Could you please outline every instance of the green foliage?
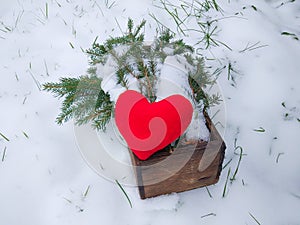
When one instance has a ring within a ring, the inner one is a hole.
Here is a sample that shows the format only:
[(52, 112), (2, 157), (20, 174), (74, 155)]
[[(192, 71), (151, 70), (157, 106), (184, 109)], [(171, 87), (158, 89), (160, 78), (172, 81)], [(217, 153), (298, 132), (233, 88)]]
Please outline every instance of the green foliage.
[(150, 102), (154, 102), (156, 99), (156, 95), (154, 89), (155, 83), (156, 85), (157, 78), (155, 75), (156, 71), (155, 68), (155, 64), (153, 61), (149, 61), (146, 65), (143, 61), (139, 61), (137, 65), (137, 69), (139, 72), (139, 77), (140, 81), (139, 86), (140, 84), (140, 90), (142, 94), (143, 92), (145, 96)]
[[(167, 0), (160, 0), (160, 5), (156, 6), (161, 8), (169, 15), (170, 15), (177, 28), (178, 33), (182, 35), (187, 36), (191, 32), (195, 32), (199, 33), (199, 41), (195, 44), (203, 46), (200, 46), (204, 49), (209, 49), (212, 47), (216, 47), (221, 45), (225, 47), (230, 50), (232, 50), (228, 45), (221, 41), (216, 39), (217, 35), (220, 30), (218, 26), (218, 19), (212, 18), (210, 11), (214, 11), (221, 15), (223, 11), (219, 5), (216, 0), (201, 0), (203, 1), (195, 0), (191, 2), (183, 1), (182, 0), (182, 4), (178, 5), (173, 4)], [(194, 20), (198, 26), (193, 27), (189, 26), (190, 20)], [(159, 21), (154, 15), (150, 15), (158, 22)]]
[(127, 25), (128, 31), (129, 32), (121, 37), (118, 37), (110, 38), (103, 44), (98, 44), (97, 41), (97, 37), (93, 44), (91, 49), (89, 49), (85, 52), (89, 55), (90, 59), (90, 63), (93, 65), (100, 63), (104, 64), (106, 62), (108, 54), (109, 53), (116, 47), (122, 45), (126, 45), (140, 42), (140, 43), (144, 41), (144, 36), (143, 32), (141, 35), (141, 30), (145, 25), (146, 21), (144, 20), (135, 28), (137, 29), (133, 29), (134, 25), (133, 20), (129, 18)]
[(43, 90), (54, 93), (54, 97), (63, 98), (61, 109), (61, 113), (57, 116), (56, 123), (61, 124), (72, 119), (79, 125), (91, 122), (96, 129), (104, 129), (112, 116), (114, 107), (114, 103), (110, 99), (110, 95), (102, 90), (101, 85), (102, 80), (99, 76), (105, 77), (106, 74), (101, 75), (97, 69), (97, 65), (101, 64), (105, 66), (108, 59), (113, 61), (116, 67), (116, 83), (127, 89), (129, 88), (128, 76), (133, 77), (137, 79), (140, 91), (150, 102), (154, 102), (157, 98), (155, 89), (159, 74), (158, 64), (163, 64), (167, 56), (179, 55), (185, 58), (187, 62), (186, 67), (189, 63), (192, 69), (188, 75), (190, 86), (193, 92), (194, 98), (198, 103), (204, 103), (206, 108), (219, 102), (218, 96), (209, 96), (202, 90), (208, 85), (213, 84), (214, 80), (206, 73), (203, 57), (193, 57), (194, 48), (186, 44), (182, 39), (176, 40), (174, 35), (167, 28), (159, 32), (151, 45), (144, 45), (144, 34), (142, 31), (145, 25), (144, 19), (139, 25), (135, 27), (132, 18), (127, 21), (127, 31), (121, 37), (111, 37), (102, 44), (97, 43), (97, 37), (91, 48), (86, 51), (89, 57), (91, 66), (87, 71), (87, 75), (76, 78), (61, 78), (59, 82), (55, 83), (47, 83), (43, 85)]
[(109, 120), (110, 120), (113, 108), (113, 105), (108, 94), (104, 92), (101, 88), (101, 79), (95, 76), (82, 76), (78, 78), (61, 78), (58, 83), (47, 83), (42, 86), (45, 91), (53, 92), (54, 96), (60, 98), (64, 97), (60, 113), (56, 120), (57, 124), (61, 124), (68, 121), (72, 118), (75, 118), (76, 124), (81, 125), (91, 121), (93, 126), (97, 129), (105, 129), (105, 126)]
[(220, 96), (216, 94), (211, 95), (211, 96), (204, 92), (204, 89), (208, 86), (212, 85), (216, 82), (215, 81), (205, 70), (204, 59), (201, 57), (194, 57), (190, 54), (186, 54), (185, 57), (188, 63), (194, 67), (192, 68), (196, 68), (195, 71), (189, 73), (189, 83), (194, 95), (194, 99), (199, 103), (202, 101), (204, 105), (204, 109), (206, 109), (215, 105), (219, 104), (221, 100), (221, 96)]
[(154, 46), (155, 46), (153, 50), (154, 50), (155, 55), (161, 59), (161, 62), (164, 62), (165, 58), (170, 54), (168, 54), (163, 50), (167, 48), (174, 50), (173, 51), (170, 55), (177, 55), (187, 53), (191, 53), (195, 50), (191, 46), (184, 43), (182, 39), (178, 40), (174, 40), (175, 36), (175, 35), (171, 33), (171, 31), (167, 29), (165, 30), (163, 29), (157, 38), (156, 38)]

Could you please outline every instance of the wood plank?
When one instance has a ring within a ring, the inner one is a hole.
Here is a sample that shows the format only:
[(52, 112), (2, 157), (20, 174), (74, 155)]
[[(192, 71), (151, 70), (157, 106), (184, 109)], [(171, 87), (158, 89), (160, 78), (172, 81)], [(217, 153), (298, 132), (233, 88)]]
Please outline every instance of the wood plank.
[(132, 162), (135, 167), (135, 172), (139, 189), (140, 196), (142, 199), (175, 192), (181, 192), (197, 188), (214, 184), (218, 182), (222, 167), (226, 147), (224, 142), (213, 124), (207, 114), (205, 114), (206, 120), (206, 124), (210, 132), (210, 142), (199, 141), (195, 143), (186, 144), (183, 140), (179, 142), (177, 147), (173, 151), (168, 147), (156, 153), (147, 160), (144, 161), (140, 160), (131, 152), (131, 156)]

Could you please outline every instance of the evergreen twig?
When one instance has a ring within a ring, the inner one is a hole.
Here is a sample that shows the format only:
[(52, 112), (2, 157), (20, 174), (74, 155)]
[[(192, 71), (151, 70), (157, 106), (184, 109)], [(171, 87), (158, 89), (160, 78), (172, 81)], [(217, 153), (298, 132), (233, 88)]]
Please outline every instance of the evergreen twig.
[(97, 76), (104, 77), (106, 74), (98, 74), (97, 67), (98, 64), (105, 65), (108, 59), (113, 60), (116, 67), (116, 83), (127, 89), (129, 88), (129, 78), (133, 77), (137, 79), (141, 93), (151, 102), (156, 101), (156, 83), (160, 72), (158, 68), (158, 64), (163, 64), (167, 56), (181, 55), (185, 57), (186, 61), (193, 69), (188, 69), (188, 76), (194, 99), (199, 103), (203, 102), (205, 107), (208, 107), (219, 102), (219, 96), (215, 95), (209, 96), (202, 90), (208, 85), (212, 85), (215, 81), (208, 74), (205, 70), (204, 62), (203, 58), (193, 56), (194, 48), (186, 44), (182, 39), (176, 40), (174, 33), (167, 29), (163, 29), (157, 35), (152, 45), (148, 46), (144, 45), (144, 34), (143, 30), (146, 22), (144, 19), (139, 25), (135, 26), (133, 20), (129, 19), (127, 23), (127, 31), (123, 33), (121, 37), (111, 37), (101, 44), (97, 42), (97, 37), (94, 41), (91, 48), (86, 51), (90, 60), (90, 67), (87, 72), (88, 75), (82, 76), (78, 78), (61, 78), (59, 82), (47, 83), (43, 85), (43, 90), (54, 93), (54, 97), (63, 98), (61, 109), (61, 113), (57, 116), (56, 123), (61, 124), (74, 118), (76, 125), (81, 125), (90, 122), (95, 128), (104, 130), (111, 117), (113, 112), (114, 104), (110, 99), (110, 95), (102, 90), (101, 85), (102, 80)]
[(81, 125), (86, 123), (92, 120), (92, 125), (97, 129), (105, 129), (105, 126), (110, 120), (113, 108), (113, 104), (110, 100), (110, 96), (101, 89), (101, 79), (95, 76), (82, 76), (78, 78), (61, 78), (59, 83), (47, 83), (43, 85), (43, 90), (48, 91), (53, 93), (55, 97), (61, 98), (64, 97), (64, 99), (62, 103), (61, 112), (55, 121), (59, 124), (66, 122), (73, 118), (75, 119), (76, 124)]

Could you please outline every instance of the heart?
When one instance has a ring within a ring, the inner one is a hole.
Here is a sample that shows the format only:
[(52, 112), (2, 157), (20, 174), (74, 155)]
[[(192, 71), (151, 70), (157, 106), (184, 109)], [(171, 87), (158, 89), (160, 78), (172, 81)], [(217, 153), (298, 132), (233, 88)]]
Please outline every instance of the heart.
[(115, 112), (115, 119), (117, 127), (127, 143), (128, 146), (137, 157), (142, 160), (146, 160), (147, 159), (156, 152), (162, 149), (177, 139), (181, 135), (182, 135), (191, 122), (193, 111), (193, 107), (189, 100), (181, 95), (172, 95), (158, 102), (150, 103), (143, 95), (136, 91), (131, 90), (127, 90), (120, 95), (116, 103)]

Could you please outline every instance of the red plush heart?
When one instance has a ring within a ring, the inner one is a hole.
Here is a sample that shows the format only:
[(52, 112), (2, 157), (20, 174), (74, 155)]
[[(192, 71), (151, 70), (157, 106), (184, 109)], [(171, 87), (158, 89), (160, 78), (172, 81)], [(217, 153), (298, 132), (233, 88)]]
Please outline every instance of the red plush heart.
[(158, 102), (150, 103), (148, 101), (143, 95), (136, 91), (128, 90), (121, 94), (116, 102), (115, 115), (116, 124), (120, 132), (126, 141), (128, 146), (139, 159), (144, 160), (148, 159), (151, 155), (167, 146), (169, 144), (177, 139), (186, 129), (190, 123), (192, 118), (193, 108), (189, 100), (180, 95), (173, 95)]

